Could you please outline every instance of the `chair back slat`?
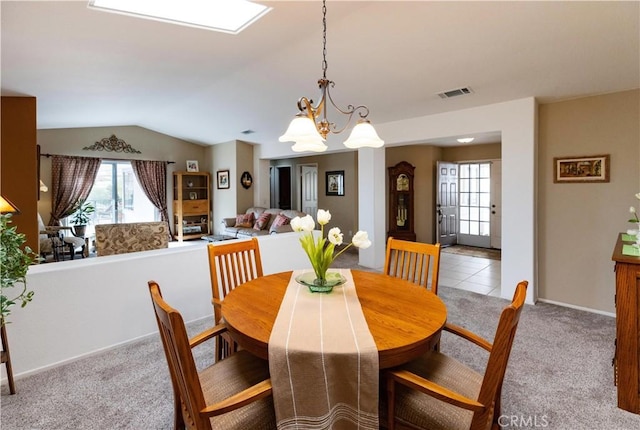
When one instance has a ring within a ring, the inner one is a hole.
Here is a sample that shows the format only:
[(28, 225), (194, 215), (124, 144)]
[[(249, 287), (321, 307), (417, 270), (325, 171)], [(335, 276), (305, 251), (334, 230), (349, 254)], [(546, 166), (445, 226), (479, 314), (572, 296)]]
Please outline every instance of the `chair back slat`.
[(389, 237), (387, 245), (385, 263), (383, 272), (388, 275), (406, 280), (425, 287), (429, 289), (435, 294), (437, 294), (439, 270), (440, 252), (440, 244), (430, 244), (400, 240)]

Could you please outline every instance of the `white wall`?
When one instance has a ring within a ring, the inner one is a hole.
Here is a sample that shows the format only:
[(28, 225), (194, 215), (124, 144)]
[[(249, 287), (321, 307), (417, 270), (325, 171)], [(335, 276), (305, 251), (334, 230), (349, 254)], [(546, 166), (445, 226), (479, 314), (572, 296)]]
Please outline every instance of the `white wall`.
[[(27, 277), (28, 287), (35, 292), (33, 301), (25, 308), (13, 307), (7, 328), (15, 377), (39, 371), (146, 336), (157, 334), (157, 327), (148, 291), (147, 281), (154, 280), (158, 282), (168, 303), (180, 311), (187, 322), (212, 315), (210, 281), (206, 241), (174, 248), (31, 266)], [(298, 232), (259, 237), (263, 266), (265, 274), (309, 267), (308, 260), (300, 245)]]

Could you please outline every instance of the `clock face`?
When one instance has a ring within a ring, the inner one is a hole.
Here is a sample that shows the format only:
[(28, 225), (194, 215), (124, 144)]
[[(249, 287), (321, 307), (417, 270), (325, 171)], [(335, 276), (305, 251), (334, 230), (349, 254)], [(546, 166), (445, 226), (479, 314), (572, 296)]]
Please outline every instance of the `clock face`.
[(401, 174), (397, 177), (396, 184), (396, 190), (399, 191), (408, 191), (409, 189), (409, 179), (407, 175), (405, 174)]
[(245, 171), (242, 175), (240, 181), (242, 186), (246, 189), (250, 188), (252, 184), (252, 178), (251, 174), (247, 171)]

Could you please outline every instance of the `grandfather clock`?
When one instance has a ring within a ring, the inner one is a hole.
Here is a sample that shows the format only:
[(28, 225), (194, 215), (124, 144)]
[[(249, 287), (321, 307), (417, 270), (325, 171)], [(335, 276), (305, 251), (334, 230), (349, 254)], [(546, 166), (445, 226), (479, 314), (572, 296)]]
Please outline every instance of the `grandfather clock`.
[(416, 241), (416, 235), (414, 229), (414, 173), (415, 167), (407, 162), (403, 161), (388, 169), (390, 190), (389, 197), (389, 226), (388, 237), (392, 237), (399, 239), (412, 241)]

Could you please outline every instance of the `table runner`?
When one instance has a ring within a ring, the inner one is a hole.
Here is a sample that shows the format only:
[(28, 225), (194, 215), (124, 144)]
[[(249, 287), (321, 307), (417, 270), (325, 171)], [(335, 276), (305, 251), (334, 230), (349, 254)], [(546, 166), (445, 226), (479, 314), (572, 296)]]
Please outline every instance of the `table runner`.
[(378, 429), (378, 351), (363, 314), (350, 270), (344, 269), (339, 272), (347, 279), (346, 283), (333, 289), (329, 294), (311, 293), (307, 287), (297, 283), (294, 278), (306, 271), (294, 271), (281, 305), (269, 341), (269, 363), (278, 430), (295, 429)]

